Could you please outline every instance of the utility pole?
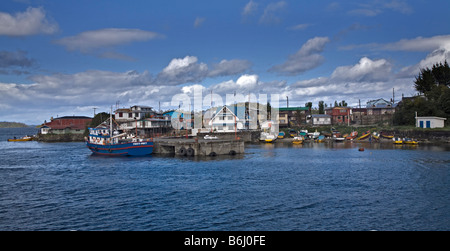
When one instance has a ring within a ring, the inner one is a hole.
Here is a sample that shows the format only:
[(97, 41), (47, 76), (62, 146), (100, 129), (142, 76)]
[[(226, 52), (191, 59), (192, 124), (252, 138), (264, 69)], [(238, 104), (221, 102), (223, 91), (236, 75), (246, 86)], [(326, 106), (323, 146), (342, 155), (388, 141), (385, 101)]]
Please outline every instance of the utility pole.
[(91, 109), (95, 110), (94, 111), (94, 118), (96, 114), (96, 109), (99, 109), (95, 107)]

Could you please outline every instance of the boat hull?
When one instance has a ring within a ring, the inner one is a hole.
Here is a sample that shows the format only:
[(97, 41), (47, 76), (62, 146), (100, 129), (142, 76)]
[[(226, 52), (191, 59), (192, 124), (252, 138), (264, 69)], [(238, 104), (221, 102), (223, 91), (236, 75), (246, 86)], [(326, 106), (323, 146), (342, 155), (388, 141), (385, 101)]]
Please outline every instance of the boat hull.
[(110, 145), (103, 145), (95, 144), (88, 142), (86, 142), (87, 147), (95, 154), (111, 156), (143, 156), (152, 154), (153, 150), (153, 141), (144, 141), (142, 142), (132, 142), (120, 144)]
[(9, 139), (6, 141), (11, 142), (20, 142), (31, 141), (34, 139), (31, 137), (27, 137), (25, 138), (13, 139)]

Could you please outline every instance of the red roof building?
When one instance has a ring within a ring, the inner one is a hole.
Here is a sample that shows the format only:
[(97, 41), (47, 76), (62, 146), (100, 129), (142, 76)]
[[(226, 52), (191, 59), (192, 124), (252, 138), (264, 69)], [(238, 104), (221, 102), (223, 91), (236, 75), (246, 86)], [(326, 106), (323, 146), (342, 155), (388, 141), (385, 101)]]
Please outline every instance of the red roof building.
[(79, 116), (67, 116), (54, 119), (52, 118), (50, 122), (44, 123), (41, 127), (41, 134), (56, 133), (56, 134), (71, 133), (78, 133), (83, 134), (87, 125), (93, 120), (89, 117)]

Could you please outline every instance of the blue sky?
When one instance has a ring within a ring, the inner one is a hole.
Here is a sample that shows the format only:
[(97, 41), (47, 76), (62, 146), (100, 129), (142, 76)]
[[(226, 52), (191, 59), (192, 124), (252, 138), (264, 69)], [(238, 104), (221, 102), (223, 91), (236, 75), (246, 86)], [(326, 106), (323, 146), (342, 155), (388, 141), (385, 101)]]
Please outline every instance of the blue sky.
[(402, 94), (409, 96), (414, 95), (413, 82), (420, 69), (450, 59), (450, 0), (426, 0), (302, 1), (241, 0), (223, 1), (140, 1), (4, 0), (0, 6), (0, 121), (17, 121), (38, 125), (52, 116), (79, 115), (92, 116), (94, 107), (99, 111), (106, 111), (119, 100), (122, 107), (144, 104), (170, 110), (172, 97), (177, 94), (192, 95), (194, 86), (202, 89), (204, 96), (212, 91), (225, 99), (225, 94), (280, 94), (280, 106), (284, 106), (287, 95), (291, 106), (312, 102), (315, 107), (321, 99), (328, 104), (345, 100), (351, 105), (379, 98), (391, 99), (394, 87), (397, 102)]

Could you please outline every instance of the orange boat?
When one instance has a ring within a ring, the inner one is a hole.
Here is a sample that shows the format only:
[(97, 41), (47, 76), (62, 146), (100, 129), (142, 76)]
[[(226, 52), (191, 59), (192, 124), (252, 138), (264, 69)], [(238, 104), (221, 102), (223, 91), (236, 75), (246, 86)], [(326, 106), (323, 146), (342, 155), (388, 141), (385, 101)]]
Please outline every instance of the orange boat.
[(356, 138), (358, 134), (358, 132), (357, 131), (353, 131), (353, 132), (345, 138), (348, 140), (352, 140)]

